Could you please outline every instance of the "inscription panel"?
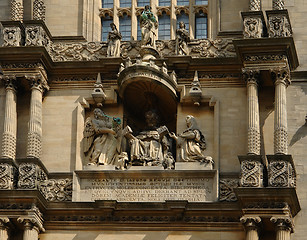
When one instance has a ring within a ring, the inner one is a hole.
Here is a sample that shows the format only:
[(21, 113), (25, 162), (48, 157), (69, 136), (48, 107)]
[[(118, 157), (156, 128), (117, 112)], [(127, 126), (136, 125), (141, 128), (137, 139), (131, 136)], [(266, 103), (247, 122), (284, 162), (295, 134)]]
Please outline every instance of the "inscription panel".
[(213, 186), (213, 178), (200, 177), (198, 178), (183, 178), (177, 177), (173, 178), (153, 177), (144, 178), (140, 177), (141, 178), (95, 178), (91, 179), (87, 178), (80, 179), (80, 188), (79, 193), (80, 201), (111, 200), (116, 200), (120, 202), (162, 202), (166, 200), (186, 200), (190, 202), (205, 202), (214, 201)]

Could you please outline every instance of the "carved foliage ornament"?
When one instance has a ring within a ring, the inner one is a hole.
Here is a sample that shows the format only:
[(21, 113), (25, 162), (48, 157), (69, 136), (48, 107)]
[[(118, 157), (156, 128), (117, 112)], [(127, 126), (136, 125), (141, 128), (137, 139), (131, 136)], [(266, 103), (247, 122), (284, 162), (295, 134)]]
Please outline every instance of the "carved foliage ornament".
[(239, 180), (237, 179), (220, 179), (220, 201), (237, 201), (237, 199), (233, 189), (239, 186)]
[(34, 189), (38, 188), (39, 182), (47, 179), (47, 176), (45, 172), (42, 168), (37, 165), (33, 163), (21, 163), (19, 166), (19, 173), (18, 188), (25, 189)]
[(275, 68), (277, 69), (272, 69), (270, 70), (272, 79), (275, 83), (275, 85), (281, 83), (286, 85), (287, 87), (290, 83), (290, 72), (288, 68)]
[(72, 179), (48, 179), (50, 180), (45, 180), (40, 183), (39, 188), (40, 190), (48, 201), (54, 201), (58, 202), (65, 201), (71, 201), (72, 197)]
[(263, 33), (263, 25), (262, 20), (260, 17), (256, 17), (254, 16), (252, 17), (245, 17), (243, 23), (244, 27), (244, 31), (243, 32), (244, 38), (261, 38)]
[(240, 221), (245, 225), (243, 226), (247, 229), (245, 230), (257, 230), (258, 228), (259, 223), (261, 222), (261, 218), (257, 216), (244, 216), (240, 218)]
[(243, 160), (241, 163), (241, 171), (240, 186), (245, 187), (262, 187), (263, 183), (263, 167), (260, 161), (247, 160)]
[(292, 218), (288, 216), (274, 216), (270, 218), (270, 221), (274, 223), (277, 231), (281, 230), (293, 232), (294, 224)]

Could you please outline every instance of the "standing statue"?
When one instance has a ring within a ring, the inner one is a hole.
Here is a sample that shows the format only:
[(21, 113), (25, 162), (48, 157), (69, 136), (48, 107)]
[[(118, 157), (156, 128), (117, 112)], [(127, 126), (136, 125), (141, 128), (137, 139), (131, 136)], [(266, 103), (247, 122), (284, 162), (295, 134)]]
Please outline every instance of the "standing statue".
[(107, 56), (110, 57), (119, 57), (120, 55), (120, 45), (122, 37), (121, 33), (118, 31), (116, 25), (113, 23), (111, 23), (110, 26), (112, 30), (108, 34), (108, 41)]
[(145, 8), (140, 17), (141, 38), (141, 45), (144, 46), (150, 46), (154, 48), (155, 48), (155, 37), (156, 35), (154, 31), (157, 29), (158, 25), (158, 23), (155, 17), (151, 11), (151, 9), (149, 5), (146, 5)]
[(207, 164), (212, 164), (213, 166), (214, 161), (213, 163), (212, 157), (203, 155), (203, 152), (206, 148), (206, 144), (205, 139), (202, 133), (197, 126), (197, 125), (196, 121), (194, 117), (190, 115), (189, 114), (186, 118), (187, 129), (181, 134), (177, 136), (173, 133), (170, 134), (171, 137), (175, 139), (178, 147), (180, 151), (179, 157), (180, 157), (179, 161), (188, 162), (203, 162)]
[(189, 51), (187, 43), (191, 40), (190, 39), (188, 31), (186, 29), (185, 23), (181, 21), (179, 23), (179, 29), (176, 30), (176, 54), (179, 55), (189, 55)]
[(94, 164), (103, 165), (117, 165), (116, 161), (116, 157), (120, 150), (120, 146), (121, 142), (118, 140), (118, 136), (121, 120), (118, 118), (111, 118), (104, 113), (101, 109), (97, 108), (94, 111), (94, 118), (90, 117), (86, 119), (84, 132), (83, 145), (83, 150), (85, 154), (90, 155), (89, 160), (89, 165), (96, 165)]
[(164, 126), (158, 128), (158, 114), (152, 110), (145, 113), (145, 117), (147, 125), (147, 129), (139, 133), (136, 137), (132, 135), (132, 131), (129, 126), (126, 127), (123, 134), (129, 140), (131, 148), (130, 149), (130, 156), (132, 165), (155, 166), (164, 166), (170, 169), (173, 162), (174, 162), (171, 154), (169, 151), (169, 143), (166, 134), (168, 134), (168, 129)]

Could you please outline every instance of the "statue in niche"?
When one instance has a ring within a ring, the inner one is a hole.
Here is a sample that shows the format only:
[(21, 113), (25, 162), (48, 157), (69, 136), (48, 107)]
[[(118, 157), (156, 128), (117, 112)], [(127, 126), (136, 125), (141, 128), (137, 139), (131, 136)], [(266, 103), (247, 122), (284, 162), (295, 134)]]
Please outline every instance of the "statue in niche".
[(187, 129), (177, 136), (173, 133), (169, 133), (171, 137), (176, 140), (177, 146), (180, 151), (180, 155), (179, 153), (180, 159), (176, 161), (187, 162), (202, 162), (206, 164), (207, 165), (211, 164), (213, 166), (214, 162), (211, 156), (204, 156), (203, 152), (206, 148), (206, 144), (205, 139), (202, 133), (199, 129), (197, 125), (197, 123), (194, 117), (190, 115), (189, 114), (186, 118)]
[(107, 56), (110, 57), (119, 57), (120, 55), (120, 45), (122, 37), (121, 33), (118, 31), (116, 25), (113, 23), (111, 23), (110, 26), (112, 30), (108, 34), (108, 39)]
[(88, 165), (117, 165), (116, 158), (120, 150), (121, 143), (119, 134), (120, 132), (121, 119), (117, 118), (112, 118), (108, 116), (99, 108), (94, 108), (94, 117), (92, 118), (90, 117), (86, 119), (84, 132), (83, 145), (83, 149), (85, 154), (90, 156)]
[(157, 29), (158, 25), (158, 23), (155, 16), (153, 14), (149, 5), (146, 5), (145, 8), (140, 17), (141, 38), (141, 45), (144, 46), (150, 46), (154, 48), (155, 48), (155, 37), (156, 35), (154, 31)]
[(133, 136), (131, 128), (128, 126), (124, 129), (123, 134), (129, 141), (130, 145), (130, 161), (132, 165), (151, 166), (163, 166), (168, 169), (171, 169), (174, 162), (173, 157), (169, 150), (169, 142), (166, 136), (168, 134), (168, 130), (166, 126), (158, 127), (158, 123), (159, 117), (155, 110), (151, 110), (145, 113), (145, 117), (147, 126), (146, 130), (140, 132), (137, 136)]
[(190, 40), (189, 34), (187, 30), (184, 22), (180, 21), (179, 24), (179, 29), (176, 30), (176, 54), (179, 55), (188, 55), (189, 53), (188, 45), (187, 44)]

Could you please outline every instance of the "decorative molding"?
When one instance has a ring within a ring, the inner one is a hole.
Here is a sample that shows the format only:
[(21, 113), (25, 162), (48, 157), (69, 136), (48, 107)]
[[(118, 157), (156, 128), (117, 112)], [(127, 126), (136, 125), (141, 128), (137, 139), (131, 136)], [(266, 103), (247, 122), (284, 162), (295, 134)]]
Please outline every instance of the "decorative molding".
[(202, 5), (198, 6), (194, 6), (194, 13), (197, 13), (195, 14), (202, 12), (206, 14), (208, 13), (208, 6), (206, 5)]
[(47, 201), (58, 202), (62, 202), (71, 201), (72, 199), (72, 179), (49, 179), (43, 181), (39, 183), (39, 188), (42, 193), (43, 194)]
[(258, 230), (259, 226), (259, 225), (261, 222), (261, 218), (258, 216), (244, 216), (240, 218), (240, 221), (244, 226), (247, 231), (254, 230)]
[(171, 15), (171, 7), (169, 6), (160, 6), (158, 7), (157, 8), (157, 14), (158, 16), (162, 16), (164, 11), (167, 15)]
[(235, 56), (235, 50), (230, 40), (224, 39), (217, 39), (213, 40), (205, 39), (206, 40), (202, 40), (188, 44), (190, 47), (191, 45), (190, 53), (194, 52), (199, 53), (200, 58), (201, 57), (206, 57), (211, 58), (211, 57), (215, 58), (220, 57), (228, 57)]
[(266, 13), (268, 21), (268, 30), (269, 36), (270, 38), (289, 37), (293, 35), (292, 28), (290, 22), (289, 16), (287, 10), (273, 10), (271, 11), (266, 11)]
[(189, 15), (189, 7), (187, 6), (175, 6), (175, 13), (176, 15), (180, 15), (182, 11), (187, 15)]
[(119, 17), (123, 17), (124, 14), (126, 14), (131, 17), (132, 12), (131, 14), (131, 8), (118, 8), (118, 13), (117, 13)]
[(263, 33), (263, 25), (261, 19), (262, 18), (252, 17), (245, 17), (243, 21), (244, 30), (243, 33), (244, 38), (261, 38)]
[(44, 1), (45, 0), (34, 0), (33, 5), (33, 19), (36, 20), (45, 20), (46, 11), (46, 7)]
[(144, 7), (137, 7), (136, 6), (135, 11), (136, 16), (140, 16), (144, 10)]
[(4, 27), (2, 33), (3, 31), (3, 45), (4, 47), (11, 46), (22, 46), (22, 33), (20, 28), (16, 26), (11, 26), (13, 27)]
[(45, 171), (39, 166), (34, 163), (24, 163), (24, 162), (20, 164), (18, 169), (19, 173), (18, 188), (21, 189), (35, 189), (39, 188), (39, 183), (42, 181), (47, 180), (47, 175)]
[(51, 41), (45, 30), (44, 30), (42, 26), (36, 25), (27, 25), (25, 29), (25, 33), (26, 39), (25, 46), (43, 46), (47, 48), (48, 50), (50, 49)]
[(109, 8), (103, 8), (99, 9), (99, 16), (104, 18), (108, 16), (109, 16), (113, 17), (114, 15), (113, 9)]
[(11, 164), (7, 163), (0, 163), (0, 189), (15, 189), (17, 184), (17, 170), (15, 166)]
[(291, 83), (290, 76), (290, 72), (289, 68), (285, 67), (276, 67), (278, 68), (274, 68), (270, 69), (270, 71), (273, 82), (275, 82), (275, 84), (281, 83), (285, 85), (286, 87)]
[(282, 54), (270, 54), (266, 55), (260, 54), (255, 55), (249, 54), (251, 55), (245, 55), (244, 57), (244, 61), (255, 62), (259, 62), (276, 61), (287, 61), (287, 59), (286, 55)]
[[(29, 82), (31, 88), (35, 88), (42, 92), (50, 90), (47, 82), (40, 74), (29, 74), (31, 75), (26, 75), (25, 77)], [(35, 137), (34, 135), (33, 137)]]
[(219, 184), (220, 193), (219, 200), (222, 201), (232, 202), (237, 201), (237, 198), (233, 189), (239, 187), (239, 179), (233, 178), (220, 178), (220, 186)]

